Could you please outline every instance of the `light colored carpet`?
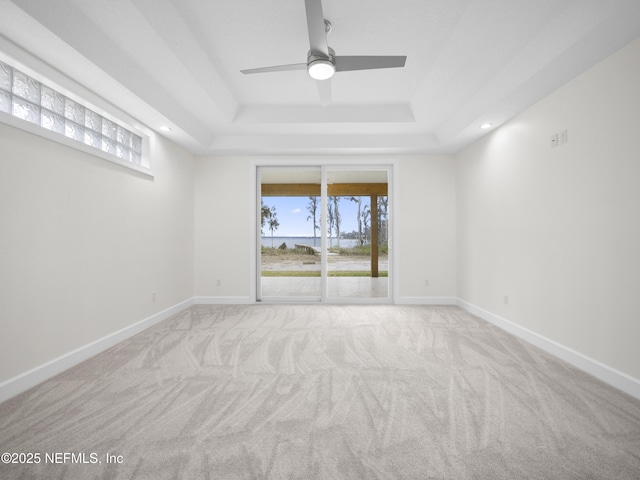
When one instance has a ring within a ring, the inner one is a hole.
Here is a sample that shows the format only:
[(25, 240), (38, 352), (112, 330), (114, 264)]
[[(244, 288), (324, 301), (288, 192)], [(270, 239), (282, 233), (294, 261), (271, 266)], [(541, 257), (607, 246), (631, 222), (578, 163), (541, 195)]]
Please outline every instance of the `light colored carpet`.
[[(640, 401), (614, 389), (456, 307), (390, 306), (253, 305), (249, 306), (195, 306), (51, 380), (0, 405), (0, 452), (40, 452), (39, 465), (0, 465), (1, 479), (332, 479), (640, 479)], [(52, 463), (54, 453), (84, 453), (86, 462), (98, 460), (103, 463)], [(106, 464), (106, 454), (120, 455), (123, 463)]]

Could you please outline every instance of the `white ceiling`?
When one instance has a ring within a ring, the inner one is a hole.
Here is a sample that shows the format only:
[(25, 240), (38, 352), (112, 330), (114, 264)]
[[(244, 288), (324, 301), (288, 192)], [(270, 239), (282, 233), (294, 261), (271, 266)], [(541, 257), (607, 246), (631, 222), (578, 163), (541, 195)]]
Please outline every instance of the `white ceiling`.
[[(0, 35), (59, 70), (141, 122), (196, 154), (259, 154), (274, 155), (430, 153), (454, 153), (487, 132), (477, 127), (488, 121), (496, 127), (640, 35), (640, 0), (323, 0), (324, 15), (334, 26), (327, 43), (340, 55), (407, 55), (406, 68), (336, 73), (331, 81), (332, 103), (322, 106), (315, 83), (305, 71), (242, 75), (240, 69), (305, 62), (309, 44), (303, 0), (0, 0)], [(163, 124), (172, 127), (168, 133), (158, 131)]]

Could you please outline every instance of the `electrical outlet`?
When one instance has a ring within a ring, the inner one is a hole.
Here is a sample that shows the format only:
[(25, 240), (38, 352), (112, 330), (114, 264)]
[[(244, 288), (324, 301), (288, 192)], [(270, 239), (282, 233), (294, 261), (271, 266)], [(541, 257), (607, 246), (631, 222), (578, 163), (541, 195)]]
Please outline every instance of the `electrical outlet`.
[(219, 287), (221, 286), (221, 281), (222, 280), (218, 279), (216, 281), (216, 286)]
[(505, 305), (508, 305), (509, 303), (509, 299), (508, 295), (505, 295), (503, 299)]
[(552, 135), (551, 136), (551, 148), (559, 146), (558, 145), (558, 134), (556, 133)]
[(430, 283), (428, 279), (425, 279), (424, 282), (424, 286), (426, 287), (430, 286)]
[(157, 294), (154, 290), (151, 294), (151, 298), (152, 302), (155, 302), (157, 297)]

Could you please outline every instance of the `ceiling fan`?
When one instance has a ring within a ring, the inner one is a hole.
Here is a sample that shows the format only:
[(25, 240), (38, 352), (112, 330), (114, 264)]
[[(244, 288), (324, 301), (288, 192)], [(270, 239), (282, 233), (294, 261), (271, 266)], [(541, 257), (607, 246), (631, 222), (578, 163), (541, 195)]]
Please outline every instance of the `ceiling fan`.
[(337, 56), (327, 43), (327, 34), (330, 33), (332, 27), (330, 22), (324, 19), (321, 0), (305, 0), (306, 13), (310, 44), (310, 49), (307, 56), (307, 62), (242, 70), (241, 73), (245, 74), (266, 73), (297, 70), (307, 70), (311, 78), (318, 80), (317, 84), (321, 100), (324, 105), (330, 102), (331, 93), (329, 79), (337, 72), (361, 70), (404, 67), (407, 56)]

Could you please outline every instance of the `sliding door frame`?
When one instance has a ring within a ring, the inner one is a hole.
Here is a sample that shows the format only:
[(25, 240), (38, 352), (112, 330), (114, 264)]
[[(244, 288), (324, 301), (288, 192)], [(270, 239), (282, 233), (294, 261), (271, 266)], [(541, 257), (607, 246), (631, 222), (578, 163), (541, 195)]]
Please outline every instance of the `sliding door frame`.
[[(261, 167), (278, 167), (301, 168), (320, 167), (322, 176), (321, 189), (321, 276), (322, 285), (320, 303), (335, 304), (355, 303), (370, 304), (386, 304), (398, 302), (399, 271), (397, 250), (399, 226), (399, 208), (397, 195), (398, 189), (399, 163), (397, 159), (375, 157), (341, 158), (336, 157), (328, 158), (311, 157), (298, 159), (254, 159), (250, 160), (251, 176), (249, 198), (253, 207), (254, 215), (251, 219), (250, 232), (256, 242), (251, 242), (252, 248), (249, 265), (250, 279), (249, 294), (256, 302), (263, 301), (260, 297), (261, 266), (258, 260), (261, 246), (260, 230), (261, 226), (260, 209), (261, 200), (260, 189), (260, 176), (257, 170)], [(387, 172), (389, 212), (388, 239), (388, 269), (389, 273), (388, 294), (386, 298), (344, 298), (328, 296), (328, 270), (326, 257), (327, 237), (327, 192), (326, 171), (332, 169), (379, 170), (384, 168)], [(267, 302), (274, 303), (319, 303), (315, 298), (307, 302), (304, 298), (279, 297)]]
[[(321, 256), (320, 283), (317, 295), (310, 295), (288, 296), (281, 295), (276, 297), (268, 297), (264, 298), (262, 295), (262, 271), (261, 273), (262, 262), (257, 260), (261, 258), (261, 249), (262, 243), (261, 235), (257, 235), (257, 232), (261, 231), (261, 209), (263, 197), (261, 193), (262, 187), (262, 179), (261, 170), (271, 170), (292, 171), (299, 170), (316, 171), (321, 174), (320, 187), (320, 197), (323, 193), (322, 186), (323, 179), (322, 174), (323, 170), (320, 165), (308, 165), (276, 166), (257, 166), (256, 171), (256, 220), (257, 224), (256, 238), (258, 244), (256, 250), (255, 256), (256, 260), (256, 294), (255, 298), (257, 302), (272, 303), (321, 303), (323, 300), (323, 291), (325, 287), (323, 280), (322, 266), (325, 262), (324, 245), (321, 232)], [(321, 219), (324, 218), (321, 212)]]

